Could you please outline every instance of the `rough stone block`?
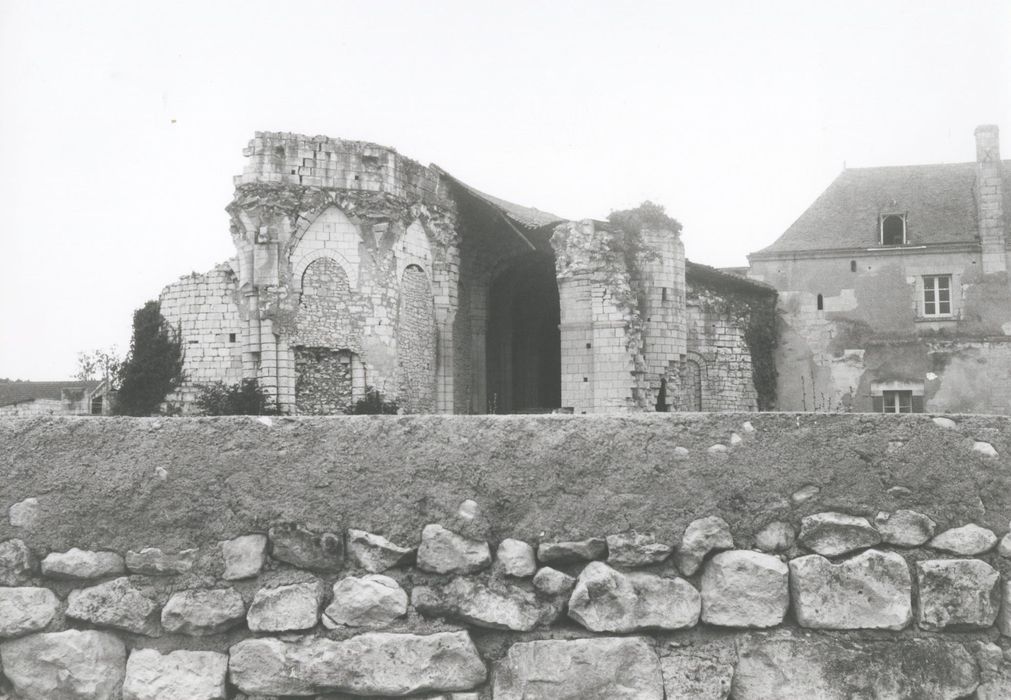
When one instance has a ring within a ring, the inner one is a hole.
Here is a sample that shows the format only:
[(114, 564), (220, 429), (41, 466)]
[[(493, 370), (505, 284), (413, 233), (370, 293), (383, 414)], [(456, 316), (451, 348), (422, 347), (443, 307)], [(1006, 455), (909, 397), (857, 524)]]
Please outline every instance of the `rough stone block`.
[(35, 526), (39, 516), (39, 503), (38, 499), (34, 497), (29, 497), (11, 506), (8, 511), (9, 522), (12, 527), (31, 529)]
[(416, 586), (412, 592), (412, 605), (422, 614), (428, 616), (446, 616), (462, 620), (481, 627), (527, 631), (552, 621), (560, 614), (558, 608), (541, 601), (529, 591), (507, 582), (495, 582), (487, 583), (471, 578), (459, 577), (444, 585), (436, 586)]
[(869, 523), (865, 518), (836, 512), (827, 512), (810, 515), (802, 519), (799, 539), (802, 545), (819, 554), (829, 557), (841, 555), (878, 544), (881, 540), (881, 536)]
[(16, 586), (28, 581), (31, 577), (35, 564), (34, 557), (29, 549), (21, 539), (11, 539), (0, 543), (0, 586)]
[(319, 610), (323, 596), (322, 581), (317, 581), (284, 585), (272, 588), (262, 588), (256, 593), (247, 613), (247, 623), (250, 630), (258, 632), (273, 632), (305, 630), (316, 626), (319, 618)]
[(316, 637), (292, 643), (270, 638), (247, 639), (230, 648), (229, 677), (238, 690), (250, 695), (312, 695), (317, 693), (340, 692), (370, 696), (398, 696), (434, 691), (458, 691), (471, 690), (485, 681), (487, 670), (467, 632), (447, 632), (428, 635), (365, 633), (340, 642)]
[(240, 624), (246, 617), (246, 607), (240, 594), (232, 588), (224, 589), (192, 589), (173, 594), (164, 607), (161, 614), (162, 625), (166, 631), (197, 636), (213, 635), (227, 630)]
[(534, 548), (528, 543), (508, 537), (500, 543), (497, 552), (497, 559), (503, 570), (508, 575), (523, 578), (532, 576), (536, 573), (537, 565)]
[(332, 533), (315, 533), (299, 525), (292, 523), (282, 523), (269, 528), (268, 535), (272, 548), (271, 554), (274, 559), (288, 563), (300, 568), (323, 572), (339, 571), (344, 561), (344, 547), (342, 537)]
[(133, 650), (127, 662), (123, 690), (123, 700), (223, 700), (227, 697), (226, 678), (228, 667), (228, 655), (210, 651), (173, 651), (164, 655), (153, 649)]
[(0, 662), (18, 700), (118, 700), (125, 674), (126, 654), (125, 644), (109, 632), (68, 630), (63, 632), (35, 634), (0, 644)]
[(423, 529), (421, 544), (418, 551), (417, 560), (418, 567), (425, 571), (443, 574), (467, 574), (476, 572), (491, 565), (491, 554), (487, 542), (465, 538), (437, 524), (429, 524)]
[(348, 529), (348, 553), (356, 563), (370, 573), (381, 573), (391, 568), (401, 565), (411, 558), (414, 553), (413, 549), (396, 545), (384, 537), (360, 530)]
[(58, 599), (49, 589), (32, 587), (0, 587), (0, 638), (14, 637), (43, 630), (54, 618), (59, 608), (60, 603)]
[(666, 695), (669, 700), (726, 700), (730, 693), (736, 658), (736, 651), (733, 644), (714, 643), (672, 648), (661, 654), (661, 666)]
[(194, 566), (198, 550), (194, 549), (183, 550), (176, 554), (166, 553), (158, 548), (145, 548), (139, 551), (128, 551), (125, 562), (128, 570), (135, 574), (158, 575), (175, 575), (189, 572)]
[(322, 619), (324, 626), (332, 629), (340, 626), (377, 628), (385, 626), (407, 613), (408, 595), (395, 580), (387, 576), (379, 574), (371, 574), (358, 578), (350, 575), (333, 584), (333, 598), (331, 604), (325, 609)]
[(621, 573), (601, 562), (592, 562), (581, 571), (569, 602), (569, 616), (591, 631), (602, 632), (627, 632), (649, 628), (673, 630), (694, 626), (699, 619), (701, 604), (700, 594), (691, 584), (681, 578), (667, 578), (641, 572)]
[(122, 577), (95, 586), (71, 591), (68, 597), (66, 617), (139, 634), (154, 636), (158, 634), (158, 605), (139, 588), (134, 585), (128, 577)]
[(966, 556), (972, 556), (982, 554), (993, 548), (997, 543), (997, 536), (990, 530), (971, 523), (964, 526), (947, 530), (930, 540), (928, 547), (951, 553)]
[(746, 550), (738, 550), (717, 553), (706, 565), (701, 578), (701, 620), (708, 624), (733, 627), (770, 627), (781, 623), (789, 606), (789, 567), (776, 557)]
[(494, 676), (494, 700), (586, 700), (593, 698), (612, 700), (663, 700), (664, 684), (659, 659), (649, 643), (641, 638), (603, 638), (522, 642), (511, 645), (505, 657), (496, 665)]
[(757, 533), (755, 543), (757, 548), (767, 552), (775, 552), (788, 550), (794, 543), (796, 536), (794, 528), (790, 523), (782, 521), (774, 521), (765, 526), (762, 530)]
[(836, 565), (820, 555), (803, 556), (790, 561), (790, 586), (797, 623), (804, 627), (826, 629), (884, 629), (899, 630), (905, 628), (912, 619), (911, 595), (912, 591), (911, 575), (904, 559), (897, 553), (869, 550)]
[(44, 575), (56, 578), (94, 579), (112, 575), (118, 575), (125, 572), (124, 558), (116, 552), (94, 551), (87, 551), (76, 548), (72, 548), (65, 553), (50, 553), (41, 561), (41, 570)]
[(691, 576), (698, 570), (707, 554), (712, 551), (731, 549), (734, 545), (733, 538), (728, 525), (723, 519), (717, 516), (709, 516), (692, 521), (685, 530), (675, 558), (678, 569), (685, 575)]
[(917, 578), (919, 593), (918, 625), (926, 630), (986, 628), (993, 624), (997, 616), (1000, 603), (999, 573), (984, 561), (970, 559), (952, 560), (929, 560), (917, 562)]
[(223, 580), (237, 580), (257, 576), (261, 571), (266, 560), (267, 537), (261, 534), (248, 534), (221, 543), (224, 566), (224, 571), (222, 576)]
[(591, 538), (580, 541), (548, 542), (539, 544), (537, 551), (537, 558), (541, 563), (552, 564), (572, 563), (604, 559), (607, 554), (606, 540), (598, 538)]
[(875, 518), (875, 526), (881, 535), (884, 543), (898, 546), (909, 547), (919, 546), (930, 540), (934, 533), (936, 525), (928, 516), (911, 510), (898, 510), (893, 513), (879, 512)]
[(773, 698), (843, 700), (864, 697), (899, 699), (941, 698), (952, 700), (969, 696), (980, 682), (976, 662), (962, 644), (935, 639), (911, 639), (868, 642), (840, 640), (802, 633), (772, 632), (752, 635), (742, 641), (732, 686), (733, 700), (769, 700)]
[(577, 582), (575, 578), (550, 567), (542, 567), (537, 572), (534, 577), (532, 582), (535, 589), (547, 596), (558, 596), (568, 598)]
[(632, 531), (607, 536), (606, 540), (608, 553), (607, 562), (613, 566), (632, 567), (645, 566), (662, 562), (671, 554), (672, 547), (666, 543), (658, 542), (652, 533), (640, 533)]

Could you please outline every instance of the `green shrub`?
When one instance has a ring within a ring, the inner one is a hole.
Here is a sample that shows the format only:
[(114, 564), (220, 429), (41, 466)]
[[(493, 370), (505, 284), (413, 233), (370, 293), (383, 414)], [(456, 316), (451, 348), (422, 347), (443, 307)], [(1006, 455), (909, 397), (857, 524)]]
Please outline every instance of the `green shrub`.
[(397, 414), (399, 410), (399, 406), (396, 402), (384, 400), (380, 392), (373, 387), (367, 387), (365, 396), (357, 401), (345, 411), (346, 414), (357, 415)]
[(243, 379), (240, 383), (229, 385), (221, 381), (202, 385), (195, 401), (196, 405), (204, 415), (212, 416), (235, 415), (276, 415), (277, 411), (268, 392), (260, 387), (256, 379)]

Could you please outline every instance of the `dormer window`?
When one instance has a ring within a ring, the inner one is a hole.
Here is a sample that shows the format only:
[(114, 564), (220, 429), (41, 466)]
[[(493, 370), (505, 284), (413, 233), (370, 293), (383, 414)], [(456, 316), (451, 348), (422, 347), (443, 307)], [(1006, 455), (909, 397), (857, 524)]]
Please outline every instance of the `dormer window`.
[(899, 214), (889, 214), (880, 216), (879, 226), (880, 234), (880, 243), (883, 245), (904, 245), (906, 242), (906, 226), (905, 215)]

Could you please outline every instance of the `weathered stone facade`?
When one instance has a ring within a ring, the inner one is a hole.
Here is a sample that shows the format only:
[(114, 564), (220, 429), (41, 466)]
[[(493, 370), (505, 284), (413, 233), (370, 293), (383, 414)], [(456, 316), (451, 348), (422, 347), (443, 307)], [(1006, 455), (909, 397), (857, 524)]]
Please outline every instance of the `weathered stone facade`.
[(981, 126), (976, 130), (977, 162), (950, 164), (854, 169), (845, 171), (777, 242), (750, 256), (750, 276), (774, 286), (780, 293), (780, 341), (777, 353), (779, 409), (808, 411), (877, 411), (1011, 413), (1011, 285), (1007, 271), (1011, 252), (1004, 203), (1011, 201), (1011, 180), (1006, 173), (1008, 162), (1000, 160), (997, 126)]
[[(757, 405), (738, 315), (725, 315), (714, 329), (691, 317), (686, 305), (685, 258), (678, 232), (660, 224), (630, 232), (605, 222), (569, 220), (482, 194), (434, 166), (424, 167), (390, 149), (372, 144), (282, 133), (258, 133), (245, 152), (248, 159), (229, 208), (237, 257), (206, 275), (192, 275), (164, 289), (162, 314), (183, 333), (187, 382), (172, 400), (189, 410), (200, 383), (256, 378), (285, 413), (342, 413), (372, 387), (410, 413), (596, 412), (703, 408), (681, 398), (691, 324), (699, 346), (692, 352), (707, 376), (707, 408), (753, 410)], [(750, 282), (750, 293), (761, 297), (768, 290)]]

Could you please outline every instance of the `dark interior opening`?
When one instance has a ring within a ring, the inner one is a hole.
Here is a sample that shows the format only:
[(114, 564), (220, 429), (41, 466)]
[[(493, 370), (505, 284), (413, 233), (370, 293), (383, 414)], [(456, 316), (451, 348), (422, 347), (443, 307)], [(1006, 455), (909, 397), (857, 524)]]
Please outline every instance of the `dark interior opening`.
[(897, 215), (888, 215), (883, 218), (881, 226), (882, 234), (882, 245), (901, 245), (905, 243), (905, 224), (902, 217)]
[(489, 297), (489, 312), (486, 339), (488, 411), (498, 413), (537, 413), (548, 412), (561, 406), (560, 315), (558, 291), (553, 256), (534, 252), (519, 258), (498, 275), (492, 282)]

